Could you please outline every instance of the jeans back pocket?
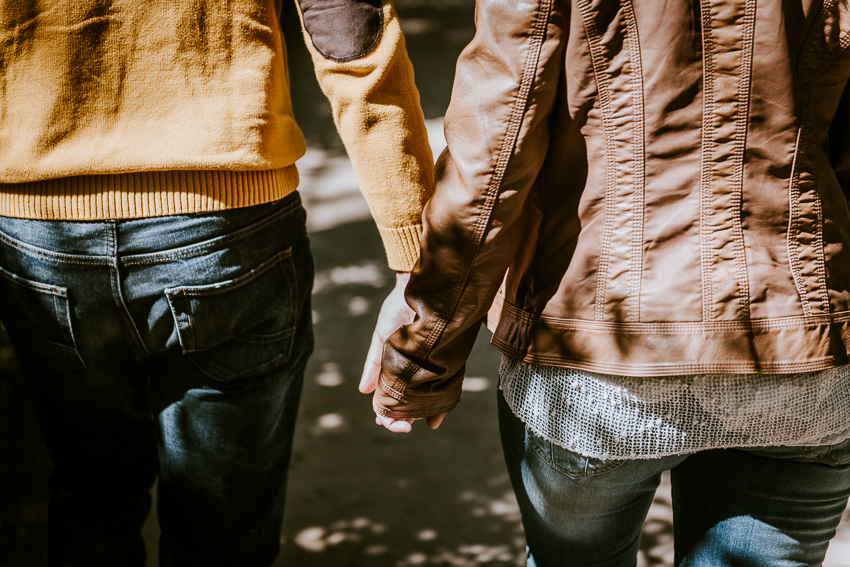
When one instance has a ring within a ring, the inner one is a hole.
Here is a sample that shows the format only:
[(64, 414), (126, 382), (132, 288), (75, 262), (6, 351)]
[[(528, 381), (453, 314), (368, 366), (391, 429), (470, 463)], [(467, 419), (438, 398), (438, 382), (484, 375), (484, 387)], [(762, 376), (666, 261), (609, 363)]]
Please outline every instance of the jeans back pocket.
[(526, 426), (527, 441), (538, 456), (554, 470), (572, 479), (597, 476), (614, 470), (625, 464), (628, 460), (605, 460), (592, 457), (588, 457), (562, 447), (544, 439), (532, 431)]
[[(849, 438), (834, 444), (817, 446), (800, 446), (799, 450), (803, 460), (813, 462), (818, 462), (830, 466), (842, 466), (850, 464), (850, 438)], [(770, 448), (761, 453), (767, 452), (770, 455)]]
[(294, 267), (290, 249), (277, 254), (245, 274), (229, 281), (205, 285), (172, 287), (165, 290), (175, 323), (182, 351), (199, 369), (212, 378), (223, 381), (241, 380), (264, 374), (286, 363), (290, 357), (297, 320), (297, 291)]
[(58, 369), (86, 369), (85, 364), (77, 349), (72, 328), (69, 296), (67, 288), (31, 281), (0, 268), (0, 314), (15, 349), (26, 354), (36, 362), (46, 367)]

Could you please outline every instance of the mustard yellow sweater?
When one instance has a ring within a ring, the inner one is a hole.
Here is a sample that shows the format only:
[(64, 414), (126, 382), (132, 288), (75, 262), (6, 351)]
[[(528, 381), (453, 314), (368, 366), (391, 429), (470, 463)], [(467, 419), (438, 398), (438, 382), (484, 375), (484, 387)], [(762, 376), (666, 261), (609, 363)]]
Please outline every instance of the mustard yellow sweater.
[[(119, 2), (104, 0), (17, 0), (0, 10), (0, 215), (38, 219), (73, 220), (120, 219), (212, 211), (264, 203), (281, 198), (297, 188), (296, 160), (305, 153), (305, 141), (292, 115), (285, 50), (277, 21), (281, 0), (179, 0)], [(421, 211), (433, 188), (432, 160), (404, 41), (391, 0), (297, 0), (320, 85), (332, 103), (334, 118), (383, 239), (391, 269), (410, 270), (418, 257)]]

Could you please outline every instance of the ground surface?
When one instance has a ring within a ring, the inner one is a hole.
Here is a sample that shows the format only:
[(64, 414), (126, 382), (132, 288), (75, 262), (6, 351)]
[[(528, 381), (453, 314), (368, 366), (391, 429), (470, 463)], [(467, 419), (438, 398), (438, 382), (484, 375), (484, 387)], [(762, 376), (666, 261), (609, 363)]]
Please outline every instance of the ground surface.
[[(355, 391), (378, 308), (392, 285), (392, 273), (386, 269), (379, 238), (333, 130), (329, 110), (318, 89), (298, 34), (293, 31), (293, 13), (284, 14), (284, 28), (289, 38), (294, 105), (311, 149), (299, 165), (318, 272), (314, 302), (317, 348), (307, 372), (290, 480), (281, 554), (276, 566), (320, 567), (507, 566), (523, 564), (524, 542), (517, 509), (502, 462), (495, 416), (496, 376), (499, 356), (487, 343), (487, 332), (482, 332), (469, 363), (463, 402), (436, 433), (418, 425), (410, 435), (392, 435), (372, 424), (369, 398)], [(0, 334), (0, 567), (38, 567), (45, 566), (46, 482), (50, 467), (29, 405), (26, 389), (5, 335)], [(435, 150), (441, 149), (440, 124), (448, 101), (456, 56), (473, 35), (472, 0), (395, 0), (403, 21)], [(669, 486), (664, 482), (644, 528), (640, 565), (671, 565), (672, 533)], [(850, 567), (850, 518), (846, 518), (824, 564), (830, 567)], [(157, 525), (153, 514), (145, 529), (150, 551), (149, 566), (156, 566)]]

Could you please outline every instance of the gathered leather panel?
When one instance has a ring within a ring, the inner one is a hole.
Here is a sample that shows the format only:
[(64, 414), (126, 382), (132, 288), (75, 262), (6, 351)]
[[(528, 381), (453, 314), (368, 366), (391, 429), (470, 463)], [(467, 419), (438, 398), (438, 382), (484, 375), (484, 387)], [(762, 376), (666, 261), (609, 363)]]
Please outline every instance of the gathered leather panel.
[[(839, 0), (825, 0), (817, 19), (810, 29), (800, 55), (797, 71), (802, 89), (800, 110), (801, 117), (789, 197), (790, 207), (788, 239), (793, 277), (806, 315), (828, 313), (830, 309), (825, 260), (824, 226), (825, 220), (824, 199), (835, 186), (821, 174), (828, 163), (822, 142), (824, 135), (823, 118), (835, 115), (835, 105), (815, 104), (819, 100), (837, 99), (836, 88), (844, 88), (843, 84), (837, 85), (823, 79), (826, 72), (846, 50), (850, 42), (850, 6)], [(842, 63), (846, 73), (850, 66), (846, 60)], [(846, 132), (836, 134), (846, 136)]]
[(700, 203), (699, 178), (701, 158), (701, 129), (696, 126), (702, 121), (702, 49), (700, 37), (680, 31), (695, 27), (691, 2), (666, 2), (663, 17), (658, 17), (656, 3), (633, 0), (636, 20), (638, 24), (643, 73), (645, 137), (643, 247), (643, 263), (639, 293), (640, 321), (699, 321), (703, 318), (699, 212)]
[(599, 93), (598, 104), (604, 131), (606, 164), (605, 189), (605, 215), (603, 239), (600, 246), (594, 305), (596, 320), (640, 320), (640, 285), (643, 254), (644, 171), (644, 138), (643, 73), (637, 29), (631, 1), (627, 0), (613, 13), (592, 9), (590, 1), (579, 1), (578, 6), (583, 18)]
[(702, 162), (700, 180), (700, 223), (702, 297), (703, 321), (749, 318), (749, 289), (742, 219), (743, 165), (746, 143), (755, 21), (756, 1), (722, 3), (701, 0), (701, 13), (703, 53), (703, 77)]
[(383, 19), (382, 0), (298, 0), (302, 13), (304, 26), (316, 49), (324, 56), (335, 61), (349, 61), (361, 58), (371, 52), (378, 44), (382, 35)]

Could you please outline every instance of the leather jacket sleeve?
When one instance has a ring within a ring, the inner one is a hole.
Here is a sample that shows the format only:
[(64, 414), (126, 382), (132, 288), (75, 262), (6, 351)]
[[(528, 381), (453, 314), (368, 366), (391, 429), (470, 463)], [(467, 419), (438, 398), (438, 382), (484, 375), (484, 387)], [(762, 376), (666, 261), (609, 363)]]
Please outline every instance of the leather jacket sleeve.
[(546, 156), (550, 135), (550, 119), (564, 67), (570, 8), (568, 0), (478, 0), (476, 12), (476, 36), (459, 59), (451, 101), (445, 120), (448, 147), (437, 163), (437, 190), (425, 208), (422, 254), (406, 289), (406, 299), (417, 315), (415, 321), (396, 332), (385, 344), (381, 376), (374, 400), (374, 410), (381, 415), (399, 418), (425, 417), (442, 414), (459, 404), (465, 363), (482, 322), (517, 251), (529, 222), (528, 201), (533, 192)]

